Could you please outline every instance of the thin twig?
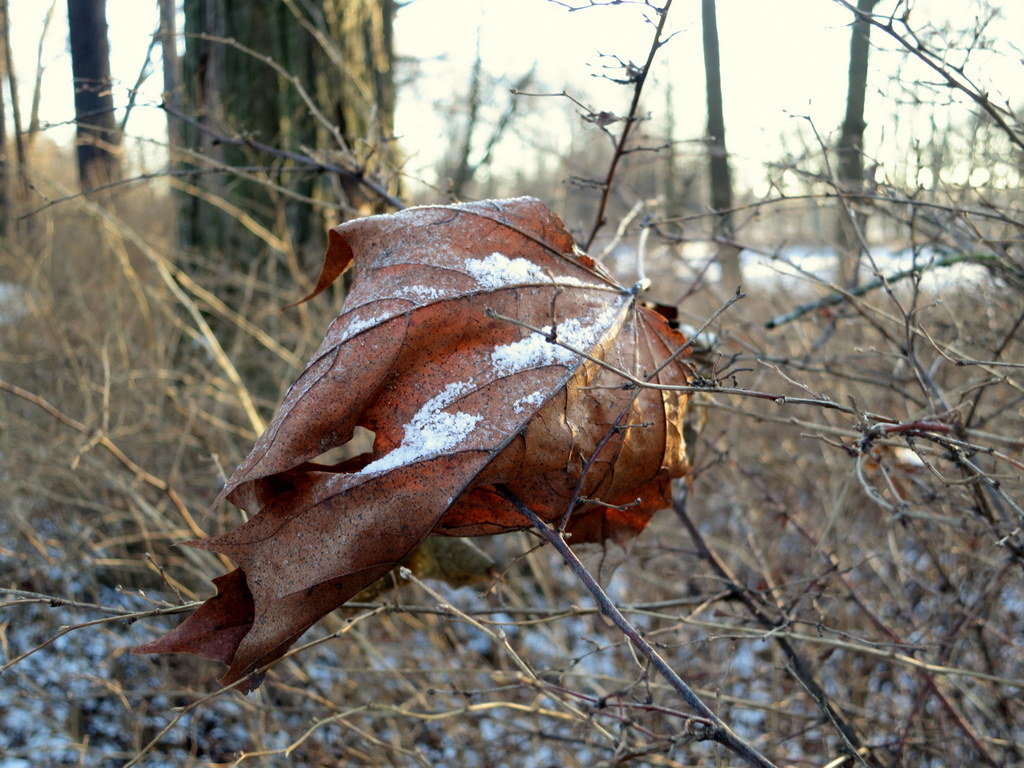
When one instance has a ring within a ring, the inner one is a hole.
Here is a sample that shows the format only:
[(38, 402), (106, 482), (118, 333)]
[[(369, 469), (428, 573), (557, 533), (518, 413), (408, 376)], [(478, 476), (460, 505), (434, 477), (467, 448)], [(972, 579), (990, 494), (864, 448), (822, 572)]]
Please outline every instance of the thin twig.
[(336, 163), (319, 160), (303, 154), (270, 146), (249, 136), (238, 137), (227, 135), (200, 121), (194, 119), (171, 107), (168, 103), (164, 102), (160, 107), (169, 114), (213, 138), (219, 143), (231, 146), (245, 146), (278, 158), (290, 160), (304, 167), (324, 172), (330, 172), (363, 186), (378, 198), (396, 211), (404, 209), (406, 205), (401, 199), (389, 193), (384, 186), (367, 176), (362, 170)]
[(628, 72), (631, 82), (635, 85), (630, 108), (627, 115), (607, 173), (602, 186), (602, 195), (591, 231), (585, 242), (584, 250), (589, 250), (598, 232), (606, 222), (606, 210), (615, 175), (620, 161), (624, 155), (629, 136), (633, 127), (638, 120), (638, 111), (641, 95), (655, 56), (665, 41), (661, 37), (673, 0), (667, 0), (663, 7), (654, 9), (659, 18), (645, 64), (637, 70)]
[[(771, 633), (774, 640), (789, 660), (789, 668), (792, 675), (798, 680), (835, 728), (844, 742), (854, 755), (862, 745), (862, 740), (855, 730), (831, 704), (825, 692), (815, 679), (812, 672), (804, 659), (782, 635), (774, 632), (779, 626), (778, 622), (772, 620), (754, 601), (727, 566), (711, 549), (690, 517), (683, 498), (678, 496), (672, 506), (697, 547), (698, 554), (726, 584), (754, 618)], [(861, 763), (865, 764), (863, 758), (859, 758)]]
[(827, 399), (797, 397), (742, 388), (721, 386), (716, 383), (696, 385), (670, 385), (653, 383), (637, 377), (628, 372), (558, 339), (551, 339), (548, 331), (511, 317), (505, 316), (487, 309), (486, 316), (499, 320), (510, 322), (547, 338), (549, 342), (562, 347), (622, 377), (627, 382), (626, 386), (685, 393), (703, 393), (737, 395), (759, 399), (770, 400), (779, 405), (809, 405), (833, 410), (850, 415), (863, 416), (885, 423), (896, 424), (898, 420), (877, 414), (862, 412), (850, 406), (846, 406)]
[(651, 663), (671, 686), (697, 714), (714, 724), (714, 728), (707, 734), (706, 738), (721, 744), (749, 764), (763, 768), (772, 768), (774, 764), (747, 742), (730, 729), (701, 699), (687, 683), (680, 677), (622, 614), (567, 544), (562, 534), (542, 521), (539, 516), (508, 488), (501, 484), (496, 484), (494, 489), (523, 515), (558, 552), (596, 600), (602, 614), (609, 618), (627, 638), (635, 649)]
[(1024, 151), (1024, 139), (1019, 130), (1009, 124), (1008, 118), (1013, 119), (1013, 115), (1008, 115), (1006, 110), (996, 106), (981, 89), (977, 88), (962, 72), (954, 69), (955, 75), (939, 55), (930, 50), (903, 18), (904, 33), (897, 31), (891, 18), (884, 24), (873, 14), (862, 11), (846, 0), (834, 0), (840, 5), (868, 23), (884, 32), (895, 40), (910, 54), (922, 62), (939, 75), (947, 86), (966, 95), (994, 121), (1010, 141), (1020, 149)]
[(764, 328), (773, 329), (797, 319), (810, 312), (840, 304), (854, 297), (861, 297), (887, 284), (892, 284), (911, 277), (916, 277), (926, 271), (953, 266), (963, 263), (975, 263), (982, 264), (996, 261), (994, 256), (983, 254), (947, 255), (928, 264), (918, 265), (869, 282), (842, 292), (831, 293), (820, 299), (803, 304), (788, 312), (776, 316), (765, 322)]
[(22, 388), (0, 379), (0, 391), (4, 391), (36, 406), (61, 423), (87, 437), (95, 443), (105, 449), (127, 469), (141, 481), (164, 493), (180, 515), (192, 534), (200, 538), (205, 538), (206, 534), (196, 522), (176, 491), (164, 480), (148, 472), (133, 461), (106, 435), (95, 430), (65, 414), (43, 398)]

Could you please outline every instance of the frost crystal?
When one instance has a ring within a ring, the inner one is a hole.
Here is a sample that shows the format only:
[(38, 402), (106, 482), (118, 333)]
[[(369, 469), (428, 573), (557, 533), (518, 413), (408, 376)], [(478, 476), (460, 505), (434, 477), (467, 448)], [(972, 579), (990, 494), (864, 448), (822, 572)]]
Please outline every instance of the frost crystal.
[(385, 471), (437, 455), (454, 447), (465, 439), (482, 419), (481, 415), (465, 413), (449, 413), (442, 410), (472, 386), (472, 381), (449, 383), (443, 391), (426, 402), (404, 428), (404, 436), (401, 444), (385, 455), (363, 468), (359, 474), (367, 474)]
[(404, 286), (399, 289), (396, 295), (400, 298), (407, 298), (422, 302), (438, 300), (444, 297), (444, 293), (433, 287), (418, 285)]
[(538, 390), (517, 400), (513, 405), (513, 410), (516, 414), (521, 413), (526, 410), (540, 404), (543, 400), (545, 394), (543, 390)]
[(476, 280), (481, 287), (492, 290), (503, 287), (528, 283), (551, 282), (538, 265), (525, 258), (511, 259), (499, 252), (495, 252), (483, 259), (466, 259), (464, 263), (465, 268)]
[(340, 342), (346, 341), (367, 329), (381, 323), (385, 320), (390, 318), (386, 315), (358, 318), (348, 323), (343, 337)]

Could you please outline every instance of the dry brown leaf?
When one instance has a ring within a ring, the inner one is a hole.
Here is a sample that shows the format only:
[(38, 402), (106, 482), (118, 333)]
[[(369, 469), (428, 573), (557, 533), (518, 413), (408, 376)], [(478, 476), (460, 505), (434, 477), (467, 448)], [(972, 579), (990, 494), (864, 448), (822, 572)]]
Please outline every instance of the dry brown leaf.
[[(170, 634), (135, 650), (144, 653), (191, 652), (230, 665), (221, 682), (230, 684), (279, 658), (315, 622), (393, 568), (429, 534), (482, 535), (528, 527), (528, 522), (493, 487), (503, 483), (546, 520), (560, 519), (574, 499), (601, 500), (577, 502), (568, 526), (572, 542), (628, 539), (643, 529), (652, 513), (667, 505), (669, 481), (688, 471), (682, 422), (687, 399), (685, 393), (629, 386), (620, 375), (553, 342), (557, 340), (605, 364), (659, 384), (686, 385), (692, 370), (676, 353), (686, 340), (575, 246), (559, 219), (536, 199), (522, 198), (449, 206), (431, 206), (349, 222), (334, 228), (315, 296), (351, 266), (355, 275), (341, 315), (332, 323), (318, 352), (287, 394), (279, 412), (221, 494), (253, 515), (249, 522), (221, 536), (189, 544), (229, 556), (239, 568), (215, 580), (219, 592)], [(333, 467), (312, 460), (349, 440), (356, 425), (375, 432), (373, 451)], [(545, 330), (535, 334), (517, 322)]]

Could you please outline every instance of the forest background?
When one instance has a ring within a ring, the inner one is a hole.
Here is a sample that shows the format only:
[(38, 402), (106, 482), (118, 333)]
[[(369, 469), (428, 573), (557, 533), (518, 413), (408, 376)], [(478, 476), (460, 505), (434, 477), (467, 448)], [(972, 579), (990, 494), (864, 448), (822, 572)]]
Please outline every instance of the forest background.
[(1024, 255), (1021, 11), (1014, 3), (805, 0), (798, 2), (479, 2), (352, 0), (4, 2), (0, 136), (0, 473), (5, 487), (0, 520), (0, 765), (678, 765), (738, 763), (596, 610), (560, 559), (526, 532), (482, 541), (471, 566), (428, 550), (414, 584), (369, 596), (331, 615), (246, 698), (216, 690), (212, 663), (131, 657), (126, 650), (171, 626), (225, 567), (214, 557), (172, 544), (239, 524), (238, 509), (206, 510), (339, 310), (344, 290), (282, 313), (314, 280), (328, 228), (341, 220), (416, 204), (536, 194), (628, 285), (645, 273), (654, 299), (677, 308), (682, 324), (706, 329), (695, 357), (704, 387), (690, 413), (691, 476), (605, 587), (630, 620), (735, 731), (780, 766), (1021, 764), (1024, 604), (1022, 520)]

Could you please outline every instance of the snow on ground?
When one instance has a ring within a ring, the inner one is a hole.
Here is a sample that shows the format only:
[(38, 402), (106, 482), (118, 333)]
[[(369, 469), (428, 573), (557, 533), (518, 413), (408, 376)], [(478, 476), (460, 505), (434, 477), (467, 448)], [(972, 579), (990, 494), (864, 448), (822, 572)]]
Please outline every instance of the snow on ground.
[(25, 290), (20, 286), (13, 284), (0, 282), (0, 325), (13, 322), (23, 316), (27, 311)]
[[(745, 278), (758, 284), (776, 285), (811, 280), (805, 273), (833, 282), (838, 258), (836, 251), (829, 247), (794, 245), (785, 247), (769, 255), (745, 249), (741, 254)], [(953, 266), (932, 268), (933, 264), (946, 255), (929, 248), (892, 250), (886, 247), (872, 247), (869, 256), (861, 259), (861, 282), (867, 282), (876, 278), (876, 270), (887, 277), (908, 269), (922, 269), (922, 287), (933, 289), (980, 279), (987, 274), (985, 268), (977, 264), (957, 264)]]
[[(0, 768), (83, 766), (97, 768), (122, 765), (175, 716), (173, 708), (195, 698), (168, 685), (167, 665), (154, 657), (131, 656), (129, 648), (151, 638), (171, 620), (130, 623), (122, 621), (76, 629), (57, 637), (62, 627), (104, 617), (97, 612), (33, 603), (8, 605), (0, 610), (0, 666), (54, 638), (49, 644), (0, 673)], [(31, 525), (47, 548), (45, 553), (31, 551), (31, 562), (40, 563), (29, 575), (21, 570), (17, 548), (13, 556), (0, 555), (0, 584), (131, 611), (149, 610), (153, 603), (102, 583), (103, 567), (78, 561), (73, 550), (61, 550), (68, 532), (47, 515), (32, 515), (15, 499), (0, 497), (0, 540), (16, 547), (25, 540), (14, 532), (16, 524)], [(147, 768), (176, 768), (200, 764), (195, 755), (198, 741), (207, 755), (225, 759), (238, 749), (250, 747), (251, 737), (237, 716), (238, 704), (223, 696), (185, 716), (143, 763)], [(0, 603), (18, 599), (2, 595)]]
[[(139, 749), (142, 739), (153, 736), (172, 715), (171, 708), (183, 702), (156, 691), (167, 690), (166, 682), (150, 659), (128, 655), (128, 648), (151, 637), (152, 628), (118, 623), (108, 629), (86, 628), (65, 634), (37, 653), (27, 657), (2, 674), (0, 690), (0, 768), (19, 768), (23, 766), (95, 766), (120, 765)], [(225, 700), (189, 714), (145, 764), (154, 768), (188, 765), (193, 752), (195, 734), (202, 732), (207, 743), (224, 742), (226, 749), (223, 755), (248, 743), (244, 729), (232, 733), (223, 724), (232, 722), (223, 709), (232, 702)], [(35, 647), (55, 634), (54, 613), (59, 611), (61, 620), (86, 620), (95, 616), (69, 616), (65, 610), (36, 605), (15, 607), (6, 613), (6, 661)], [(104, 590), (103, 604), (128, 606), (124, 596), (112, 590)]]
[[(744, 249), (740, 255), (745, 283), (745, 293), (754, 290), (791, 290), (801, 287), (812, 287), (821, 282), (830, 283), (836, 279), (837, 252), (832, 247), (809, 244), (793, 244), (770, 250)], [(863, 284), (876, 278), (876, 270), (887, 277), (912, 268), (922, 269), (922, 287), (929, 289), (938, 289), (980, 280), (988, 274), (986, 268), (978, 264), (962, 263), (947, 267), (933, 267), (934, 263), (946, 255), (930, 248), (900, 249), (881, 246), (870, 248), (870, 258), (862, 258), (860, 277)], [(682, 279), (701, 274), (706, 282), (714, 284), (721, 278), (717, 263), (708, 264), (712, 254), (705, 243), (692, 243), (684, 248), (683, 270), (675, 257), (646, 264), (650, 274), (676, 274)], [(614, 251), (609, 259), (614, 272), (627, 284), (635, 277), (636, 263), (635, 248), (623, 246)]]

